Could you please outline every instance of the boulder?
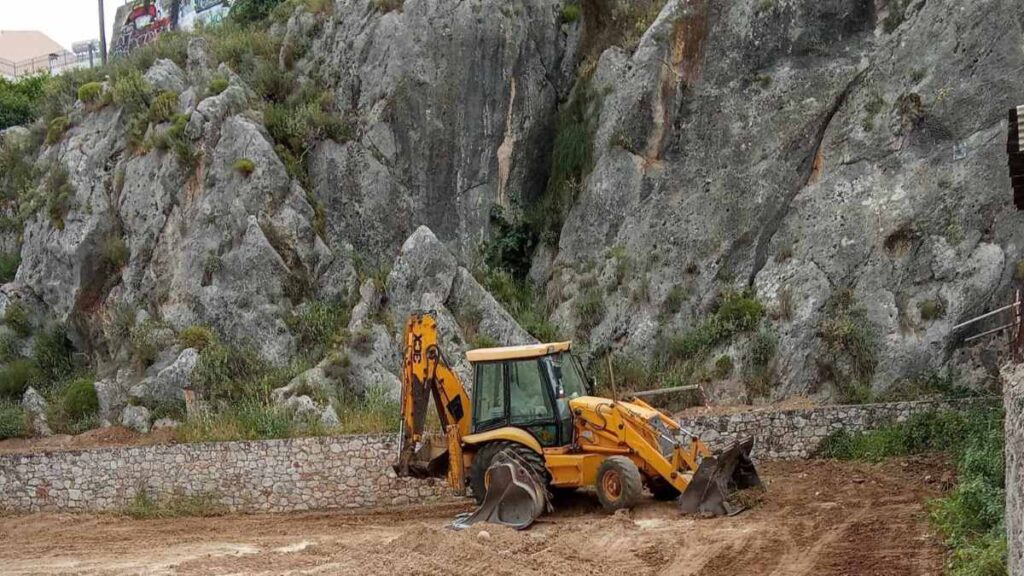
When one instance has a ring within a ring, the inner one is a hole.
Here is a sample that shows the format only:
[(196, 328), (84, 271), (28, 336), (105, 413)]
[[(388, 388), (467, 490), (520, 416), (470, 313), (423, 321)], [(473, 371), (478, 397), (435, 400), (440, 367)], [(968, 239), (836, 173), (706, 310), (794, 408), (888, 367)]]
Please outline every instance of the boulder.
[(160, 369), (155, 374), (144, 379), (131, 389), (131, 397), (149, 402), (160, 403), (176, 403), (184, 401), (185, 396), (184, 390), (190, 387), (190, 377), (199, 360), (199, 352), (195, 349), (189, 348), (180, 352), (170, 364)]
[(161, 430), (172, 429), (176, 429), (180, 424), (179, 422), (173, 419), (167, 418), (162, 418), (153, 422), (151, 429), (154, 431)]
[(424, 297), (431, 296), (435, 302), (443, 303), (447, 300), (459, 267), (456, 259), (426, 226), (420, 226), (403, 244), (398, 257), (387, 278), (388, 305), (396, 320), (403, 322), (411, 311), (430, 309), (423, 305)]
[(284, 402), (284, 406), (292, 415), (295, 420), (302, 421), (309, 421), (312, 419), (320, 419), (322, 411), (316, 404), (313, 399), (305, 395), (295, 396), (288, 399)]
[(128, 369), (121, 369), (112, 377), (96, 380), (94, 384), (99, 405), (99, 416), (104, 426), (108, 426), (117, 421), (123, 409), (128, 404), (131, 385), (132, 371)]
[(21, 404), (22, 409), (28, 414), (29, 418), (30, 429), (33, 435), (46, 437), (53, 434), (48, 424), (47, 414), (48, 404), (44, 398), (33, 387), (29, 387), (24, 393), (22, 397)]
[(186, 88), (185, 74), (174, 62), (168, 59), (158, 59), (154, 63), (145, 73), (144, 78), (149, 85), (157, 92), (171, 92), (175, 94), (181, 94)]
[(150, 412), (146, 407), (129, 405), (124, 407), (121, 413), (120, 424), (125, 427), (143, 434), (150, 432)]
[(320, 421), (323, 426), (329, 429), (337, 428), (341, 426), (341, 422), (334, 407), (329, 405), (322, 410), (320, 417)]

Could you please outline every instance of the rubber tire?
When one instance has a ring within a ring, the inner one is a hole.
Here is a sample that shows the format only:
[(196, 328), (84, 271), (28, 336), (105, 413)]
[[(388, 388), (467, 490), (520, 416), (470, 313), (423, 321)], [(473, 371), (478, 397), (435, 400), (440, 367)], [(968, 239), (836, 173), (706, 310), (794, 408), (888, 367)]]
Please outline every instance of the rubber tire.
[(677, 499), (681, 494), (672, 484), (659, 477), (649, 479), (647, 485), (648, 489), (651, 493), (654, 499), (660, 501), (671, 501)]
[(477, 452), (469, 469), (469, 484), (472, 494), (478, 505), (482, 504), (486, 491), (484, 479), (487, 470), (491, 465), (494, 458), (500, 453), (507, 449), (515, 452), (520, 458), (531, 466), (533, 470), (546, 484), (550, 482), (550, 477), (544, 462), (543, 456), (527, 446), (516, 442), (508, 441), (496, 441), (485, 444)]
[[(599, 467), (596, 479), (596, 489), (599, 500), (604, 508), (610, 512), (630, 508), (638, 502), (642, 496), (642, 477), (637, 467), (629, 458), (622, 456), (612, 456), (605, 459)], [(608, 474), (615, 474), (619, 476), (618, 480), (619, 492), (618, 496), (606, 493), (605, 486), (605, 479)]]

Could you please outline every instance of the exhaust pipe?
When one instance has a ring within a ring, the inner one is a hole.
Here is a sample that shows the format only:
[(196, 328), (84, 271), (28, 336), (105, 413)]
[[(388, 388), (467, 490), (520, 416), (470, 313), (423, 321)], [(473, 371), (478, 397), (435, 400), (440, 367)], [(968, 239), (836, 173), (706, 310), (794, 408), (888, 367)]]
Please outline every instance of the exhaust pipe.
[(729, 498), (736, 491), (763, 485), (750, 456), (754, 441), (753, 438), (746, 438), (711, 456), (703, 459), (690, 483), (679, 499), (680, 510), (684, 513), (696, 513), (713, 516), (734, 515), (742, 511), (744, 507), (730, 503)]

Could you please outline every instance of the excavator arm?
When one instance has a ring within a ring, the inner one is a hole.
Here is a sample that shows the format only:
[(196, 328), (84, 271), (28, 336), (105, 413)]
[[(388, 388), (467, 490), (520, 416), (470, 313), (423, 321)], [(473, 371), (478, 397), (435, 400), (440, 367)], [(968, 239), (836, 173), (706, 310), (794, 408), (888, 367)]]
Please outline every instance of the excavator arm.
[[(450, 368), (439, 346), (436, 319), (433, 314), (417, 312), (408, 317), (404, 334), (404, 354), (402, 388), (402, 422), (398, 465), (394, 467), (397, 474), (404, 477), (442, 477), (449, 472), (449, 446), (459, 444), (458, 440), (470, 433), (471, 406), (469, 397), (460, 379)], [(442, 430), (448, 437), (447, 442), (424, 435), (430, 398), (433, 398)], [(461, 461), (451, 469), (461, 471)]]

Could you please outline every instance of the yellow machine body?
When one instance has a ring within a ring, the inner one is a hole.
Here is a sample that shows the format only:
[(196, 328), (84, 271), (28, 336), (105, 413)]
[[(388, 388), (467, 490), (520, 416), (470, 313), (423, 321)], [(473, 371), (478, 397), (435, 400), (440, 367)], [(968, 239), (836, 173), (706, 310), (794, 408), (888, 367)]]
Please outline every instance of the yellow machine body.
[[(493, 446), (511, 447), (532, 461), (541, 462), (550, 488), (598, 487), (601, 494), (601, 481), (614, 488), (612, 481), (602, 478), (608, 459), (615, 459), (614, 467), (623, 477), (612, 480), (637, 482), (636, 471), (643, 483), (677, 495), (686, 492), (705, 459), (718, 465), (712, 452), (698, 437), (682, 429), (676, 421), (638, 398), (625, 401), (594, 396), (592, 385), (562, 385), (568, 371), (582, 369), (568, 363), (571, 346), (568, 342), (476, 350), (467, 355), (477, 375), (473, 394), (483, 396), (479, 365), (504, 366), (526, 365), (531, 368), (536, 360), (546, 371), (542, 392), (550, 396), (544, 401), (532, 399), (540, 407), (548, 406), (556, 420), (543, 426), (501, 425), (501, 419), (474, 418), (472, 401), (461, 381), (445, 361), (438, 345), (437, 322), (431, 313), (416, 313), (408, 319), (405, 334), (405, 360), (402, 402), (402, 434), (399, 463), (394, 467), (401, 476), (445, 476), (456, 490), (462, 491), (484, 472), (475, 460), (493, 456)], [(726, 462), (730, 477), (738, 460), (747, 477), (741, 479), (740, 486), (760, 484), (749, 458), (750, 441), (745, 448), (717, 458)], [(445, 438), (430, 437), (423, 432), (429, 397), (434, 400)], [(515, 413), (513, 369), (504, 368), (504, 397), (513, 408), (505, 407), (505, 414)], [(717, 469), (704, 471), (697, 501), (704, 502), (709, 482), (720, 481)], [(483, 485), (478, 483), (473, 491), (480, 491)]]

